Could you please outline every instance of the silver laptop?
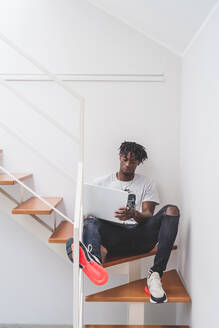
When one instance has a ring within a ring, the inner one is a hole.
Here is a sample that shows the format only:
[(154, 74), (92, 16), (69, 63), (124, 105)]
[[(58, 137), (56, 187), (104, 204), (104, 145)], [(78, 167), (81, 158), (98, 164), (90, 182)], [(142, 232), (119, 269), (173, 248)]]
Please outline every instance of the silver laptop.
[(119, 190), (106, 187), (98, 186), (86, 183), (84, 186), (84, 208), (83, 213), (85, 216), (90, 215), (98, 218), (117, 223), (123, 223), (119, 219), (114, 217), (115, 211), (123, 207), (127, 207), (128, 197), (128, 192)]

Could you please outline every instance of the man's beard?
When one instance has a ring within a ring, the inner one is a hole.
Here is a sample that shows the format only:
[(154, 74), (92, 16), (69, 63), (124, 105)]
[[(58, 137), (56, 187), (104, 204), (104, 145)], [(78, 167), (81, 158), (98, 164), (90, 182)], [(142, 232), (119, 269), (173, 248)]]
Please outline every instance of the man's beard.
[(134, 174), (134, 172), (128, 172), (121, 170), (122, 174), (126, 176), (126, 177), (130, 177), (131, 175), (131, 178)]

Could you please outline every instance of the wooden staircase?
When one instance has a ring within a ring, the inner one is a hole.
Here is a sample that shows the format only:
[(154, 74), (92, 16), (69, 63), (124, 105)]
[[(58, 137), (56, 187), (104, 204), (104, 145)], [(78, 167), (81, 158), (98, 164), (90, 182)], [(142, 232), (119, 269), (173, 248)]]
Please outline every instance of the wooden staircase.
[[(47, 215), (51, 214), (53, 210), (39, 199), (36, 197), (31, 197), (31, 198), (22, 203), (12, 210), (12, 214), (36, 214)], [(46, 201), (50, 203), (53, 207), (57, 207), (58, 205), (62, 200), (62, 198), (60, 197), (43, 197)]]
[[(149, 303), (149, 297), (144, 290), (145, 284), (145, 279), (140, 279), (140, 259), (152, 256), (156, 254), (157, 246), (153, 250), (147, 253), (133, 256), (107, 257), (106, 261), (104, 264), (104, 268), (117, 267), (119, 268), (126, 263), (128, 267), (127, 273), (129, 277), (129, 283), (102, 291), (85, 297), (85, 302), (128, 302), (129, 306), (128, 317), (129, 325), (86, 325), (85, 328), (136, 328), (136, 324), (138, 328), (172, 328), (176, 327), (181, 328), (188, 328), (188, 326), (179, 325), (177, 326), (157, 325), (159, 326), (144, 325), (144, 303)], [(167, 294), (168, 302), (180, 302), (187, 303), (191, 302), (190, 298), (176, 270), (170, 270), (172, 271), (165, 272), (162, 278), (163, 286)], [(49, 215), (54, 211), (36, 197), (32, 197), (12, 209), (12, 214), (21, 214), (34, 215), (38, 214), (43, 215)], [(73, 225), (67, 221), (62, 221), (54, 230), (48, 240), (49, 243), (62, 244), (66, 242), (73, 234)], [(6, 174), (0, 174), (0, 185), (13, 185), (17, 182)], [(57, 207), (62, 201), (62, 197), (44, 197), (53, 207)], [(14, 176), (21, 181), (32, 178), (32, 174), (19, 173), (15, 173)], [(173, 250), (178, 248), (174, 245)]]
[[(100, 292), (87, 296), (86, 299), (87, 302), (142, 302), (147, 303), (150, 301), (150, 297), (146, 293), (144, 289), (145, 287), (145, 278), (138, 280), (132, 282)], [(168, 302), (179, 302), (188, 303), (191, 301), (189, 296), (186, 291), (176, 270), (172, 270), (164, 273), (162, 279), (162, 283), (163, 287), (167, 294)]]
[(66, 243), (67, 239), (73, 236), (73, 226), (70, 222), (66, 221), (62, 221), (58, 226), (56, 229), (52, 234), (48, 240), (49, 243), (58, 243), (58, 244), (62, 243)]
[[(129, 307), (128, 310), (129, 314), (128, 316), (130, 325), (86, 325), (85, 328), (162, 328), (190, 328), (184, 325), (173, 326), (162, 325), (158, 326), (144, 325), (144, 304), (150, 302), (149, 297), (144, 290), (146, 279), (140, 279), (140, 259), (155, 255), (157, 250), (157, 245), (153, 250), (147, 253), (133, 256), (127, 256), (107, 257), (103, 267), (108, 268), (118, 266), (119, 268), (117, 273), (119, 274), (121, 265), (128, 264), (128, 268), (127, 273), (129, 277), (129, 283), (102, 291), (85, 297), (85, 302), (127, 302)], [(162, 283), (165, 291), (166, 291), (169, 304), (170, 303), (190, 303), (191, 300), (183, 284), (179, 275), (176, 270), (170, 270), (172, 271), (165, 272), (162, 278)], [(72, 226), (67, 221), (62, 221), (55, 231), (49, 239), (49, 243), (65, 243), (67, 239), (71, 237), (73, 232)], [(173, 250), (177, 249), (177, 245), (174, 245)], [(135, 272), (133, 276), (133, 271)]]
[[(150, 297), (146, 293), (144, 289), (145, 287), (146, 279), (136, 279), (137, 275), (135, 274), (134, 282), (130, 280), (133, 278), (129, 275), (130, 282), (125, 284), (86, 296), (85, 299), (86, 302), (124, 302), (128, 303), (128, 321), (129, 325), (120, 326), (118, 325), (113, 326), (107, 325), (93, 325), (97, 328), (99, 327), (103, 328), (112, 327), (127, 327), (132, 328), (142, 327), (147, 328), (151, 327), (158, 328), (171, 327), (180, 328), (189, 328), (189, 326), (175, 325), (170, 326), (168, 325), (160, 325), (154, 326), (148, 325), (144, 325), (145, 320), (144, 313), (144, 304), (150, 302)], [(162, 283), (163, 287), (166, 292), (168, 300), (168, 303), (190, 303), (191, 300), (176, 270), (171, 270), (164, 273), (162, 279)], [(137, 267), (136, 266), (136, 262), (134, 262), (133, 268)], [(85, 327), (92, 327), (92, 325), (88, 325)], [(165, 307), (165, 304), (160, 305)]]
[[(12, 214), (33, 214), (31, 215), (38, 214), (47, 215), (52, 214), (53, 210), (39, 199), (36, 197), (32, 197), (27, 200), (23, 202), (21, 202), (18, 206), (13, 209), (12, 210)], [(16, 180), (15, 180), (6, 174), (0, 174), (0, 185), (13, 185), (17, 183)], [(43, 197), (46, 201), (50, 203), (53, 207), (57, 207), (62, 200), (62, 197)], [(13, 174), (18, 180), (22, 181), (27, 179), (32, 178), (33, 174), (17, 173), (13, 173)]]
[[(0, 174), (0, 185), (13, 185), (17, 183), (14, 179), (10, 177), (6, 174)], [(32, 174), (26, 174), (18, 173), (20, 174), (13, 173), (13, 174), (18, 180), (22, 180), (21, 181), (32, 177)]]

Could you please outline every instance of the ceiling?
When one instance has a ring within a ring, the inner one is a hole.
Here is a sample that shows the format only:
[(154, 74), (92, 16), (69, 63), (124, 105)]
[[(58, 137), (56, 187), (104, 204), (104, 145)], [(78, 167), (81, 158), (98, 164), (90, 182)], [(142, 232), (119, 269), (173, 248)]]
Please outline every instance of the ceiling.
[(180, 55), (183, 53), (206, 18), (218, 1), (219, 0), (89, 0), (89, 2), (139, 31), (149, 38), (164, 46), (173, 52)]

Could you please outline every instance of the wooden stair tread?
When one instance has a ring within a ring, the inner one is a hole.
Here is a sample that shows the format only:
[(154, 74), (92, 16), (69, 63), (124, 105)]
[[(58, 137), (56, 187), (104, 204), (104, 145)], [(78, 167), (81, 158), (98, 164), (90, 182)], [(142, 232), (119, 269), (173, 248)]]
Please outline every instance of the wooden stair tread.
[[(132, 282), (100, 292), (87, 296), (86, 299), (87, 302), (149, 302), (149, 297), (146, 293), (144, 289), (145, 288), (146, 278)], [(186, 302), (186, 303), (190, 302), (190, 298), (176, 270), (171, 270), (163, 274), (162, 280), (162, 284), (165, 291), (167, 295), (168, 302)]]
[[(6, 174), (0, 174), (0, 185), (12, 185), (18, 183), (15, 180), (8, 175)], [(16, 178), (20, 180), (24, 180), (24, 179), (32, 177), (32, 174), (18, 173), (12, 173)]]
[(100, 325), (102, 324), (98, 325), (94, 324), (96, 325), (85, 325), (85, 328), (189, 328), (189, 326), (181, 325)]
[(67, 239), (73, 236), (73, 226), (70, 222), (66, 221), (62, 221), (58, 226), (51, 236), (50, 237), (48, 241), (50, 243), (64, 243), (68, 240)]
[[(51, 213), (53, 210), (39, 199), (37, 197), (33, 197), (20, 204), (18, 206), (12, 210), (12, 214), (51, 214)], [(42, 197), (47, 201), (54, 207), (55, 207), (62, 201), (62, 197)]]
[[(105, 262), (103, 265), (104, 268), (119, 264), (132, 261), (143, 258), (152, 256), (156, 254), (157, 250), (157, 244), (151, 251), (146, 253), (130, 256), (123, 256), (107, 257)], [(177, 245), (174, 245), (172, 249), (173, 250), (177, 249)]]

